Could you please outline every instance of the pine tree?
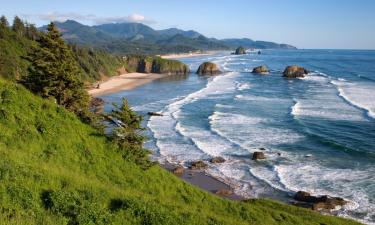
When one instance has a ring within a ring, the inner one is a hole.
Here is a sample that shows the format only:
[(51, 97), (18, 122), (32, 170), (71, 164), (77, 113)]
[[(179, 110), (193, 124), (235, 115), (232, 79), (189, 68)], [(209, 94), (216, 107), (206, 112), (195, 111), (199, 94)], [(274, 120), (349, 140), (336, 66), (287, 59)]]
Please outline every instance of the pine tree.
[(31, 63), (29, 70), (29, 74), (25, 81), (25, 85), (35, 92), (43, 97), (54, 97), (57, 103), (80, 116), (85, 116), (88, 107), (89, 97), (84, 88), (83, 83), (79, 78), (82, 72), (72, 54), (72, 50), (66, 44), (62, 38), (60, 33), (55, 25), (52, 23), (48, 25), (48, 32), (41, 35), (38, 41), (40, 47), (35, 47), (33, 52), (29, 53), (29, 59)]
[(12, 30), (16, 33), (18, 34), (16, 35), (23, 36), (25, 33), (25, 26), (22, 20), (17, 16), (15, 16), (12, 27)]
[[(9, 30), (8, 26), (9, 28), (9, 24), (5, 16), (1, 16), (0, 19), (0, 38), (4, 38), (5, 37), (8, 30)], [(0, 52), (1, 54), (1, 49)]]
[(0, 17), (0, 27), (3, 28), (9, 27), (9, 24), (5, 16), (4, 15)]
[(25, 34), (28, 39), (33, 40), (37, 40), (38, 36), (39, 36), (39, 32), (34, 24), (31, 24), (27, 23), (25, 29)]

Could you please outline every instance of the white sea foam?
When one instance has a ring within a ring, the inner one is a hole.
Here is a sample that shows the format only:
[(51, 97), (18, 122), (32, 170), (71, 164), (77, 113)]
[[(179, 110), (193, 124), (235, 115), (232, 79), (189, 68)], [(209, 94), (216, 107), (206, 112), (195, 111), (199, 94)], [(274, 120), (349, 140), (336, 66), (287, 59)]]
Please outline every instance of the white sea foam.
[(291, 130), (287, 129), (276, 128), (267, 126), (268, 119), (257, 117), (247, 116), (238, 114), (215, 112), (210, 118), (211, 129), (217, 133), (221, 136), (234, 143), (240, 146), (250, 152), (254, 151), (256, 148), (288, 143), (292, 143), (299, 140), (304, 137), (300, 135)]
[(362, 82), (355, 82), (335, 81), (330, 82), (336, 86), (340, 96), (348, 102), (353, 105), (366, 111), (368, 116), (375, 119), (375, 84), (366, 83)]
[[(293, 116), (306, 117), (314, 117), (332, 120), (362, 121), (366, 120), (362, 114), (359, 110), (343, 101), (337, 94), (337, 90), (335, 86), (333, 86), (328, 78), (322, 77), (324, 79), (319, 79), (318, 84), (310, 85), (306, 91), (304, 96), (295, 97), (294, 100), (295, 104), (291, 108), (291, 113)], [(316, 82), (317, 80), (312, 80)], [(322, 80), (324, 80), (323, 84)]]
[(350, 211), (362, 212), (368, 214), (366, 218), (363, 218), (363, 221), (369, 220), (370, 216), (375, 216), (375, 207), (367, 193), (375, 186), (371, 181), (375, 179), (375, 171), (372, 167), (365, 170), (347, 169), (333, 169), (325, 167), (311, 161), (307, 162), (300, 159), (302, 162), (299, 163), (295, 162), (289, 165), (279, 165), (274, 167), (280, 182), (285, 186), (286, 190), (295, 191), (304, 190), (316, 195), (322, 195), (326, 194), (332, 196), (338, 196), (351, 201), (339, 211), (339, 215), (344, 216)]
[(148, 126), (153, 133), (156, 140), (156, 146), (158, 147), (161, 157), (167, 159), (172, 162), (182, 162), (192, 160), (201, 159), (207, 157), (207, 154), (216, 155), (220, 153), (213, 152), (217, 150), (209, 147), (201, 137), (207, 137), (208, 133), (199, 135), (199, 131), (192, 127), (184, 127), (179, 120), (181, 116), (181, 107), (185, 105), (193, 102), (199, 99), (216, 97), (235, 90), (235, 85), (233, 79), (239, 74), (235, 73), (228, 73), (228, 74), (212, 78), (207, 84), (205, 88), (190, 94), (166, 106), (162, 112), (164, 116), (162, 117), (151, 117)]
[(251, 87), (250, 83), (242, 83), (238, 82), (236, 86), (237, 90), (241, 91), (250, 89)]

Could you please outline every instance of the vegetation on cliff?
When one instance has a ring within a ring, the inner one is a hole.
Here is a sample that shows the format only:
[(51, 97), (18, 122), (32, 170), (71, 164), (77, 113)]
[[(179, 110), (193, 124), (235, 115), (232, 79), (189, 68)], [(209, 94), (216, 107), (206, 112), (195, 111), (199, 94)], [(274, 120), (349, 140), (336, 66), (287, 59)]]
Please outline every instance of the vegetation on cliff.
[(164, 59), (158, 56), (131, 55), (126, 57), (125, 62), (126, 67), (129, 72), (151, 73), (168, 74), (188, 74), (189, 70), (188, 66), (181, 62), (176, 60)]
[[(20, 80), (24, 76), (28, 74), (28, 68), (30, 64), (29, 60), (27, 59), (28, 55), (38, 51), (39, 47), (38, 41), (42, 34), (37, 30), (35, 26), (21, 20), (20, 18), (16, 17), (11, 27), (6, 19), (3, 15), (0, 19), (0, 76), (14, 80)], [(121, 57), (108, 54), (103, 50), (73, 46), (69, 46), (73, 51), (73, 56), (77, 61), (81, 70), (83, 70), (77, 75), (81, 77), (82, 81), (89, 83), (99, 79), (103, 76), (108, 76), (117, 75), (117, 69), (124, 65)]]

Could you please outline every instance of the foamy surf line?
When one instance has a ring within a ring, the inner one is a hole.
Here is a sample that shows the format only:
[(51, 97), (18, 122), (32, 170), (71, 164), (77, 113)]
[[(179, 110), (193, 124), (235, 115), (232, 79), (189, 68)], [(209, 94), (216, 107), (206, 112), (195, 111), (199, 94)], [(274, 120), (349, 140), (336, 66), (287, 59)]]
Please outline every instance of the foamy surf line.
[(186, 128), (182, 126), (179, 120), (182, 107), (200, 99), (209, 97), (211, 95), (219, 95), (234, 90), (233, 78), (237, 76), (239, 73), (232, 72), (223, 75), (210, 78), (205, 87), (182, 98), (168, 105), (161, 111), (164, 116), (160, 118), (151, 117), (147, 125), (150, 129), (156, 139), (156, 147), (158, 148), (161, 158), (167, 159), (171, 163), (179, 163), (192, 160), (207, 158), (207, 154), (214, 153), (211, 151), (206, 152), (199, 148), (200, 144), (195, 140), (186, 136)]
[(343, 98), (345, 101), (354, 106), (358, 108), (367, 112), (367, 115), (373, 119), (375, 119), (375, 85), (372, 87), (367, 84), (362, 85), (361, 87), (359, 83), (351, 83), (343, 81), (336, 81), (334, 80), (330, 82), (336, 86), (339, 93), (339, 96)]

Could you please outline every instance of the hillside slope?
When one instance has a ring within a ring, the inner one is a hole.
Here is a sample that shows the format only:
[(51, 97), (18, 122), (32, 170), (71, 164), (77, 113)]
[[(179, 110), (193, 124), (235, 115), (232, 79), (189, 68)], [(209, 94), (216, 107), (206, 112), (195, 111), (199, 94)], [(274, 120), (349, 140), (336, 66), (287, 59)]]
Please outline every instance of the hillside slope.
[(339, 218), (322, 216), (314, 212), (266, 200), (255, 200), (247, 202), (234, 202), (222, 199), (200, 190), (184, 182), (157, 166), (144, 171), (132, 162), (124, 159), (118, 149), (93, 128), (80, 122), (73, 114), (58, 106), (51, 100), (36, 97), (20, 85), (0, 79), (0, 220), (0, 224), (139, 224), (309, 224), (357, 224), (357, 223)]

